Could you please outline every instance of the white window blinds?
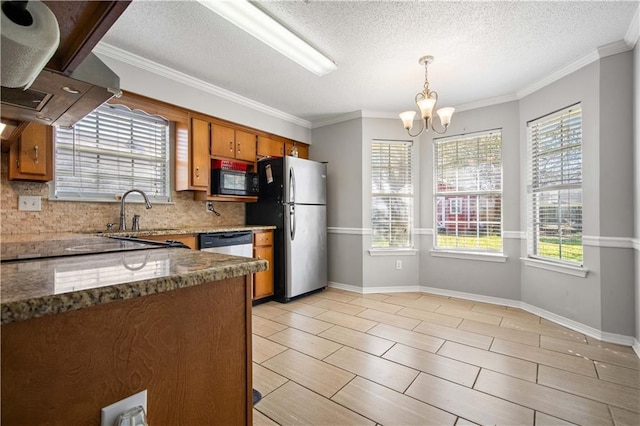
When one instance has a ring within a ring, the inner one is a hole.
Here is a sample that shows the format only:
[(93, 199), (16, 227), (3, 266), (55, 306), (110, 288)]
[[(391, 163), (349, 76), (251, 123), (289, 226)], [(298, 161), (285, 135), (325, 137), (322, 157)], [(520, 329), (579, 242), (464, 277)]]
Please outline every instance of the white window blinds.
[(502, 142), (500, 130), (491, 131), (434, 140), (434, 195), (435, 241), (435, 248), (502, 252)]
[(528, 123), (528, 155), (529, 159), (528, 182), (528, 252), (530, 256), (582, 264), (583, 257), (582, 236), (582, 142), (581, 109), (579, 104)]
[(412, 142), (380, 141), (374, 141), (371, 145), (372, 203), (371, 223), (372, 229), (372, 247), (389, 249), (404, 248), (412, 247), (413, 206), (412, 147)]
[(53, 196), (57, 199), (91, 201), (114, 201), (116, 197), (133, 188), (141, 189), (155, 202), (170, 202), (169, 169), (169, 123), (161, 117), (149, 115), (141, 111), (133, 111), (123, 106), (116, 106), (104, 104), (81, 120), (70, 129), (56, 128), (55, 133), (55, 172)]

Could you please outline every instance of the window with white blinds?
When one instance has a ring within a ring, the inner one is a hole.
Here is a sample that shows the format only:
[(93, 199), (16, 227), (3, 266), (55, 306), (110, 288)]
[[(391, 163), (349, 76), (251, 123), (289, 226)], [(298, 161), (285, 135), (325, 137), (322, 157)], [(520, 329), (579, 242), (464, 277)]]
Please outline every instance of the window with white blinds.
[(503, 247), (502, 238), (502, 146), (501, 129), (484, 132), (438, 139), (434, 140), (434, 203), (435, 233), (434, 244), (435, 248), (469, 251), (480, 251), (501, 252)]
[(399, 249), (412, 247), (413, 205), (414, 194), (412, 176), (412, 141), (374, 141), (371, 145), (372, 204), (371, 216), (372, 236), (372, 247), (383, 249)]
[(528, 123), (528, 156), (529, 160), (528, 181), (528, 252), (529, 256), (552, 260), (582, 264), (583, 258), (582, 233), (582, 141), (581, 106), (578, 104)]
[(71, 129), (55, 128), (55, 172), (53, 194), (54, 199), (86, 201), (115, 201), (116, 197), (133, 188), (141, 189), (155, 202), (170, 202), (169, 147), (169, 122), (162, 117), (149, 115), (139, 110), (131, 110), (126, 107), (104, 104), (78, 122)]

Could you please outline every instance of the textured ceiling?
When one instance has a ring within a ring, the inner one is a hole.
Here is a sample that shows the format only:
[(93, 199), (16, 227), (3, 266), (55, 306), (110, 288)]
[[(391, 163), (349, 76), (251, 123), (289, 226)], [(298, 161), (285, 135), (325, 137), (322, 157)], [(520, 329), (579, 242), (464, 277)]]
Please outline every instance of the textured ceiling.
[(428, 54), (436, 57), (429, 69), (430, 88), (440, 94), (439, 106), (457, 106), (516, 93), (603, 46), (623, 39), (638, 7), (638, 1), (584, 1), (498, 2), (476, 1), (463, 2), (337, 1), (292, 1), (258, 2), (261, 8), (321, 50), (337, 63), (338, 70), (319, 78), (194, 1), (134, 1), (104, 37), (102, 42), (311, 122), (318, 122), (358, 110), (386, 113), (395, 113), (414, 108), (413, 97), (423, 88), (424, 70), (418, 63), (418, 58)]

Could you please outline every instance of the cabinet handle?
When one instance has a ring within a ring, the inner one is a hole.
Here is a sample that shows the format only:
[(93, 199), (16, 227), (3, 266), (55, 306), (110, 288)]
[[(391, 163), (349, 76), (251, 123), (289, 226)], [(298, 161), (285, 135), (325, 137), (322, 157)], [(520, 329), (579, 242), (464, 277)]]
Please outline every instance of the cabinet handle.
[(233, 152), (233, 141), (231, 141), (229, 142), (230, 146), (230, 151)]
[(38, 164), (39, 162), (39, 149), (38, 145), (35, 145), (34, 148), (34, 164)]
[(241, 149), (239, 141), (237, 144), (237, 153), (240, 153)]
[(200, 177), (200, 172), (199, 174), (200, 169), (198, 165), (196, 168), (196, 178), (199, 179)]

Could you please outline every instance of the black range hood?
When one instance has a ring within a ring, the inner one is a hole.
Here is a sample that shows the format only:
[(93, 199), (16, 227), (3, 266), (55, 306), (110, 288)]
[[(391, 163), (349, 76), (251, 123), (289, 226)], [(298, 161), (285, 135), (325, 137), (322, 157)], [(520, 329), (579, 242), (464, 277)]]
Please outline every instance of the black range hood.
[(19, 121), (31, 121), (63, 127), (70, 127), (105, 102), (114, 96), (119, 97), (121, 94), (119, 77), (98, 58), (90, 52), (80, 65), (68, 76), (46, 68), (42, 70), (28, 89), (1, 87), (0, 92), (2, 104), (2, 118)]

